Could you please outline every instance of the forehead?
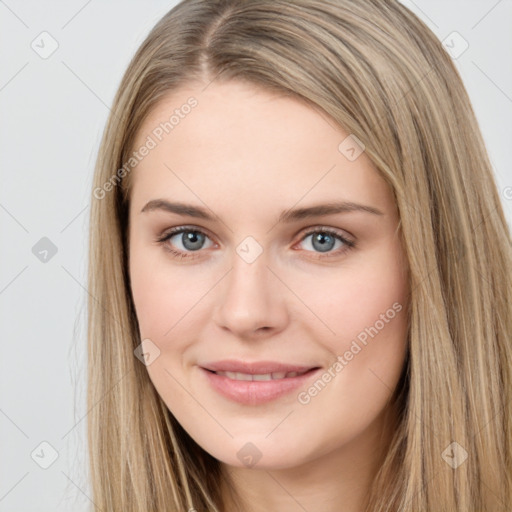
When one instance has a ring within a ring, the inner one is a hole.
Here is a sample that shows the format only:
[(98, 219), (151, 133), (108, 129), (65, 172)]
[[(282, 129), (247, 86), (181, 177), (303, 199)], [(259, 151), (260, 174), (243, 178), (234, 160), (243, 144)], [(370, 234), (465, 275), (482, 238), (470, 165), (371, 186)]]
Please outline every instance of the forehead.
[(133, 186), (132, 201), (142, 207), (141, 202), (158, 197), (197, 199), (203, 196), (218, 204), (243, 196), (246, 208), (253, 208), (274, 202), (279, 206), (306, 198), (313, 200), (357, 200), (381, 205), (390, 199), (388, 187), (364, 152), (355, 160), (349, 159), (344, 151), (348, 134), (322, 111), (294, 98), (270, 92), (249, 84), (236, 82), (214, 83), (207, 86), (196, 84), (173, 91), (161, 100), (146, 119), (139, 130), (134, 147), (139, 148), (145, 144), (152, 147), (132, 171)]

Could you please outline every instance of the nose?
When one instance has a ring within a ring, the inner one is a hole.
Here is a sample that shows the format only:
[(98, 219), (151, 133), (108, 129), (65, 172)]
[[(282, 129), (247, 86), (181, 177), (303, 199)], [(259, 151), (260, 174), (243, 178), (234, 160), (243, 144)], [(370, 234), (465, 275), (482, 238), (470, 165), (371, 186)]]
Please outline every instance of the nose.
[(220, 285), (220, 293), (218, 305), (215, 311), (214, 320), (221, 329), (228, 330), (236, 337), (246, 339), (256, 338), (261, 339), (262, 335), (271, 336), (284, 329), (289, 319), (286, 304), (286, 289), (282, 283), (268, 267), (266, 259), (262, 255), (253, 262), (249, 264), (236, 254), (233, 261), (233, 267)]

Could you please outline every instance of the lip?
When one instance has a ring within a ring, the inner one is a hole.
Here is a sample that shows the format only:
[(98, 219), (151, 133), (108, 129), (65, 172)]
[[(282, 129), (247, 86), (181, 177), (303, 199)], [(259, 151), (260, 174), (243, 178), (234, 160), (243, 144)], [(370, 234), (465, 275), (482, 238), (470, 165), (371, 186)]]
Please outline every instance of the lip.
[[(235, 402), (246, 405), (257, 405), (270, 402), (290, 393), (303, 385), (320, 372), (321, 368), (316, 366), (292, 365), (268, 361), (248, 362), (234, 361), (230, 360), (200, 365), (200, 370), (214, 390), (223, 396)], [(279, 372), (304, 372), (297, 376), (270, 380), (260, 381), (235, 380), (222, 375), (217, 375), (214, 371), (224, 371), (246, 373), (252, 375)]]
[(244, 373), (253, 375), (258, 374), (262, 374), (278, 372), (296, 372), (301, 373), (316, 367), (317, 369), (318, 365), (308, 365), (288, 364), (270, 361), (255, 361), (251, 362), (247, 361), (227, 360), (212, 362), (199, 365), (205, 369), (212, 371), (226, 371)]

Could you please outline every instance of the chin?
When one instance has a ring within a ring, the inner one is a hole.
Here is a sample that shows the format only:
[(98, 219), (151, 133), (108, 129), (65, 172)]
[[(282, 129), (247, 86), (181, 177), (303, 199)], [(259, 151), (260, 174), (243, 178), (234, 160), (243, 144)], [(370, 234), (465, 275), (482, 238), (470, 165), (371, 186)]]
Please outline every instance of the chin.
[(203, 449), (220, 462), (233, 467), (240, 468), (273, 470), (293, 468), (306, 462), (310, 459), (305, 452), (299, 453), (296, 446), (301, 446), (301, 442), (289, 437), (289, 443), (285, 444), (280, 440), (265, 439), (265, 434), (260, 437), (248, 434), (241, 438), (235, 438), (223, 443), (217, 443), (213, 446), (209, 443), (200, 445)]

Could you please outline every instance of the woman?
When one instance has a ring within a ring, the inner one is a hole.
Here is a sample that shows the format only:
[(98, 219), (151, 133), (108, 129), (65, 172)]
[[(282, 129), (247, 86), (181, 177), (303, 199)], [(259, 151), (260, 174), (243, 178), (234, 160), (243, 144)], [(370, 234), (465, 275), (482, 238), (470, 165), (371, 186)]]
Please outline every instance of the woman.
[(103, 510), (248, 511), (269, 510), (362, 511), (498, 511), (512, 502), (511, 337), (512, 333), (511, 240), (484, 145), (464, 87), (448, 54), (427, 27), (398, 2), (362, 0), (186, 0), (174, 8), (156, 25), (134, 57), (119, 88), (101, 146), (94, 181), (90, 247), (89, 301), (89, 440), (94, 504)]

